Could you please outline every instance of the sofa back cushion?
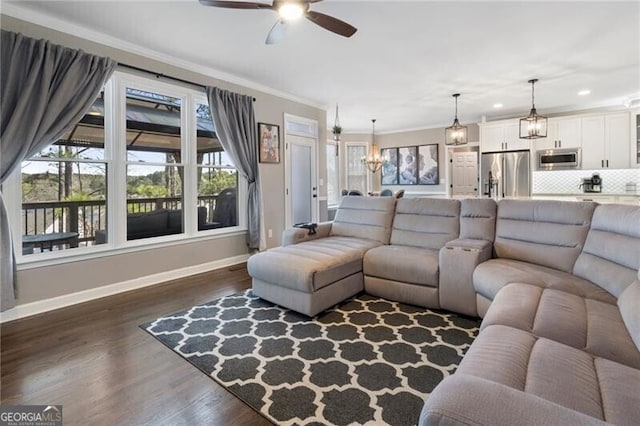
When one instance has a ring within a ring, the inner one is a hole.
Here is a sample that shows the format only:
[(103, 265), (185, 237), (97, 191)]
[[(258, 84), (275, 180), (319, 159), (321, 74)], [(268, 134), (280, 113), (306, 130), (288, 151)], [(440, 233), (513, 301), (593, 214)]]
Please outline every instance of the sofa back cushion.
[(396, 210), (390, 242), (395, 245), (411, 246), (438, 250), (449, 241), (458, 238), (459, 232), (460, 201), (451, 199), (423, 198), (403, 199), (397, 201)]
[(490, 241), (494, 241), (495, 237), (495, 233), (497, 206), (493, 199), (478, 199), (470, 198), (461, 200), (460, 225), (460, 239), (478, 239)]
[(343, 236), (354, 237), (378, 241), (384, 244), (388, 244), (390, 236), (396, 200), (392, 197), (376, 197), (354, 196), (345, 196), (342, 200), (337, 210), (331, 229), (331, 236)]
[(609, 204), (607, 205), (599, 205), (595, 210), (584, 248), (577, 260), (573, 273), (598, 285), (618, 298), (626, 288), (633, 282), (640, 267), (640, 207), (629, 205), (621, 205)]
[(496, 236), (494, 246), (496, 257), (523, 261), (540, 265), (571, 273), (577, 258), (581, 252), (589, 229), (596, 203), (590, 202), (575, 202), (540, 200), (503, 200), (498, 203), (498, 215), (496, 225)]
[(637, 347), (640, 351), (640, 272), (639, 270), (636, 281), (627, 287), (620, 296), (617, 303), (622, 317), (626, 327), (634, 342)]

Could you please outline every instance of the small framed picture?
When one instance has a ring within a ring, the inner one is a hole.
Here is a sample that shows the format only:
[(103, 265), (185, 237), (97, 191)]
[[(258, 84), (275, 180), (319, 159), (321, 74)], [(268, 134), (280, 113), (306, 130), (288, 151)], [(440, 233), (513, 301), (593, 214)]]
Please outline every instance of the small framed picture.
[(280, 163), (279, 125), (264, 123), (258, 123), (259, 153), (259, 162), (264, 163)]

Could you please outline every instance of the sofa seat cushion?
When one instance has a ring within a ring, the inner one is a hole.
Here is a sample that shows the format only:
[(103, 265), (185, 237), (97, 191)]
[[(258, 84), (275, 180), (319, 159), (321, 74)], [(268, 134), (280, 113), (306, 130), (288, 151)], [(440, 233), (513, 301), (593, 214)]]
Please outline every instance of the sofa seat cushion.
[(541, 398), (600, 420), (617, 424), (635, 424), (640, 417), (640, 393), (637, 388), (640, 381), (640, 370), (589, 354), (580, 350), (549, 339), (537, 337), (528, 332), (501, 325), (492, 325), (482, 330), (462, 361), (456, 374), (475, 376), (504, 385)]
[(580, 296), (612, 304), (616, 304), (616, 298), (600, 287), (588, 281), (565, 272), (521, 261), (506, 259), (493, 259), (482, 263), (474, 270), (473, 277), (474, 287), (479, 294), (493, 301), (498, 292), (509, 283), (524, 283), (546, 288), (556, 289)]
[(515, 283), (508, 285), (498, 292), (482, 323), (483, 329), (492, 325), (506, 325), (580, 349), (594, 355), (636, 368), (640, 368), (640, 355), (623, 321), (618, 306), (582, 297), (552, 289), (546, 289), (536, 286)]
[(303, 292), (310, 293), (355, 273), (362, 272), (362, 260), (365, 252), (370, 249), (379, 246), (381, 242), (351, 237), (334, 236), (272, 249), (255, 255), (250, 258), (247, 265), (249, 275), (260, 280)]
[(433, 287), (438, 287), (438, 283), (439, 271), (438, 267), (439, 251), (429, 249), (397, 245), (379, 246), (367, 252), (364, 258), (363, 271), (365, 275), (407, 283)]

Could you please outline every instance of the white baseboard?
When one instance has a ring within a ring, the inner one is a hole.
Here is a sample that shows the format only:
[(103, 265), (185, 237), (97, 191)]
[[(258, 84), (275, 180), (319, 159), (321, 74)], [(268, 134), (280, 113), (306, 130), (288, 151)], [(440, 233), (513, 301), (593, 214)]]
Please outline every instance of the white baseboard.
[(246, 262), (250, 255), (245, 254), (192, 266), (146, 276), (123, 282), (108, 285), (47, 299), (19, 305), (0, 314), (0, 323), (4, 323), (53, 310), (58, 309), (136, 289), (155, 285), (169, 281), (241, 263)]

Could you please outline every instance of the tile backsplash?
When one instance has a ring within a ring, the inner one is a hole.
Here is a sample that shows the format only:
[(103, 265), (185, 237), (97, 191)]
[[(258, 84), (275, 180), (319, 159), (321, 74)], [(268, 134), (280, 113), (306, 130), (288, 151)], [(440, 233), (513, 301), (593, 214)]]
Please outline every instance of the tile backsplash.
[(582, 178), (589, 177), (595, 172), (599, 173), (602, 179), (602, 193), (618, 194), (622, 194), (626, 193), (625, 185), (628, 183), (635, 183), (639, 193), (640, 191), (640, 169), (604, 169), (600, 170), (574, 170), (552, 171), (534, 171), (532, 179), (532, 193), (537, 194), (573, 194), (582, 192), (578, 185), (582, 182)]

